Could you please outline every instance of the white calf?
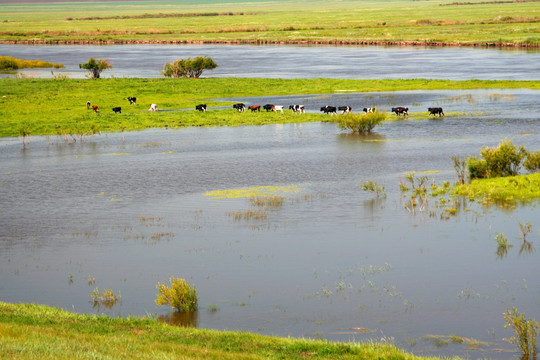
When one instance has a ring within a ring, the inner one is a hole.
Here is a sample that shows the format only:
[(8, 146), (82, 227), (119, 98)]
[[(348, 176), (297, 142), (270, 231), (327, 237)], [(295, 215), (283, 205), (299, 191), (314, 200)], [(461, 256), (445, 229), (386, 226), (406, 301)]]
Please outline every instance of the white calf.
[(151, 108), (147, 111), (158, 111), (158, 108), (156, 104), (151, 104), (150, 107)]
[(281, 111), (279, 112), (284, 113), (283, 108), (285, 107), (282, 105), (274, 105), (272, 108), (273, 111), (276, 112)]

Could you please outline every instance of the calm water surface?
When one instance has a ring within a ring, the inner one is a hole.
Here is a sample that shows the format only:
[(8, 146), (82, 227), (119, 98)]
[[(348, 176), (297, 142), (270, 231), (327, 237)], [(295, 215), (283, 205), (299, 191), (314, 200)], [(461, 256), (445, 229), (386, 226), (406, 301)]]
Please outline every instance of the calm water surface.
[[(367, 47), (247, 46), (215, 45), (123, 45), (101, 46), (38, 46), (0, 45), (0, 54), (27, 59), (38, 59), (64, 64), (66, 69), (53, 69), (54, 73), (66, 73), (73, 78), (84, 78), (86, 71), (79, 69), (78, 64), (86, 62), (91, 57), (109, 59), (115, 68), (103, 72), (102, 77), (160, 77), (164, 64), (182, 58), (201, 56), (210, 56), (217, 62), (219, 68), (203, 73), (206, 77), (308, 78), (378, 79), (423, 78), (461, 80), (471, 79), (528, 80), (540, 80), (540, 51), (454, 48), (394, 47), (389, 48), (372, 46)], [(51, 69), (42, 70), (31, 69), (22, 71), (29, 76), (42, 77), (51, 77)]]
[[(501, 339), (512, 336), (511, 329), (504, 329), (503, 312), (512, 305), (531, 318), (540, 319), (539, 252), (520, 252), (519, 223), (531, 222), (532, 230), (527, 239), (539, 248), (539, 208), (523, 205), (510, 212), (463, 202), (457, 215), (445, 219), (443, 209), (431, 198), (426, 212), (409, 212), (398, 186), (407, 171), (426, 172), (431, 182), (456, 181), (450, 156), (478, 155), (482, 145), (494, 146), (507, 137), (531, 150), (539, 150), (538, 117), (540, 92), (528, 90), (375, 93), (301, 97), (312, 108), (325, 103), (359, 106), (369, 101), (383, 108), (398, 104), (421, 108), (440, 103), (450, 115), (442, 119), (387, 122), (369, 137), (342, 133), (333, 123), (321, 123), (148, 131), (95, 136), (82, 143), (66, 143), (61, 138), (32, 137), (25, 150), (19, 138), (0, 139), (0, 300), (10, 302), (37, 302), (85, 313), (104, 313), (114, 316), (155, 314), (167, 320), (205, 328), (240, 330), (285, 336), (320, 338), (342, 341), (387, 340), (417, 354), (461, 355), (466, 357), (506, 359), (517, 356), (512, 346)], [(187, 319), (177, 319), (168, 309), (154, 305), (158, 282), (167, 283), (170, 275), (185, 278), (198, 289), (201, 309)], [(249, 188), (261, 186), (284, 186), (282, 207), (267, 210), (251, 204), (248, 198), (213, 198), (206, 192)], [(474, 351), (462, 343), (439, 347), (424, 338), (428, 334), (464, 336), (487, 343)], [(95, 287), (121, 293), (122, 301), (111, 308), (93, 306), (89, 298)], [(502, 231), (514, 245), (504, 258), (497, 257), (495, 235)], [(361, 190), (359, 182), (372, 180), (386, 186), (386, 199)], [(249, 210), (266, 211), (266, 219), (235, 219), (234, 214)], [(262, 103), (269, 99), (243, 99), (247, 102)], [(278, 99), (285, 103), (298, 101), (295, 97)]]

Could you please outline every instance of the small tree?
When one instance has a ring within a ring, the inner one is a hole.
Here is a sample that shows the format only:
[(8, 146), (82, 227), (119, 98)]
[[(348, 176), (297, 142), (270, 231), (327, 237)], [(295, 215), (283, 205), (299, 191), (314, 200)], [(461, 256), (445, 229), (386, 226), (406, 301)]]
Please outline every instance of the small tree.
[(105, 70), (110, 69), (113, 67), (111, 63), (108, 60), (104, 59), (100, 59), (90, 58), (87, 62), (83, 64), (79, 64), (79, 68), (87, 70), (90, 72), (92, 78), (96, 79), (101, 77), (100, 76), (101, 72)]
[(171, 63), (165, 63), (162, 73), (165, 77), (182, 78), (180, 77), (189, 78), (199, 78), (202, 74), (204, 70), (211, 70), (217, 68), (218, 66), (212, 58), (208, 57), (196, 57), (193, 59), (189, 58), (185, 59), (179, 59)]
[(198, 309), (198, 297), (195, 288), (189, 285), (185, 279), (172, 277), (171, 275), (170, 280), (171, 287), (169, 287), (162, 283), (158, 283), (157, 288), (159, 292), (155, 301), (157, 305), (169, 305), (178, 311), (194, 311)]

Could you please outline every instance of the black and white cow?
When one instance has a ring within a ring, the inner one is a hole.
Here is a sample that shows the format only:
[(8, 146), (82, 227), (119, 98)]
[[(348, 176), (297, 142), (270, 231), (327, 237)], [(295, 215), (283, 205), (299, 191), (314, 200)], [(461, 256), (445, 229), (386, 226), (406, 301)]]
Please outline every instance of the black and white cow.
[(372, 113), (376, 111), (377, 110), (373, 107), (368, 107), (370, 108), (363, 108), (363, 111), (366, 113)]
[(231, 106), (234, 108), (239, 112), (244, 112), (246, 107), (244, 103), (238, 103)]
[(263, 110), (264, 109), (268, 112), (273, 110), (271, 109), (275, 106), (272, 104), (266, 104), (263, 106)]
[(429, 115), (435, 115), (440, 117), (444, 116), (444, 113), (442, 107), (432, 107), (428, 108)]
[(121, 113), (121, 107), (113, 107), (112, 110), (114, 113)]
[(127, 97), (128, 102), (129, 100), (130, 105), (131, 105), (135, 104), (136, 106), (136, 99), (137, 101), (136, 97)]
[(195, 110), (201, 111), (202, 112), (206, 112), (207, 110), (207, 105), (205, 104), (198, 104), (200, 105), (196, 105)]
[(392, 112), (393, 112), (398, 116), (405, 115), (403, 116), (408, 116), (408, 107), (394, 107), (396, 108), (392, 108)]
[(339, 105), (338, 110), (342, 112), (342, 114), (348, 113), (352, 111), (352, 108), (349, 106), (340, 106)]
[(305, 109), (304, 105), (289, 105), (289, 109), (293, 111), (295, 113), (305, 113)]
[(321, 107), (320, 111), (324, 112), (325, 114), (329, 114), (329, 113), (333, 115), (334, 114), (336, 114), (337, 110), (338, 109), (334, 106), (330, 106), (326, 105), (326, 106)]
[(284, 110), (284, 106), (282, 105), (274, 105), (272, 108), (273, 111), (276, 112), (280, 111), (281, 113), (285, 112), (282, 110)]

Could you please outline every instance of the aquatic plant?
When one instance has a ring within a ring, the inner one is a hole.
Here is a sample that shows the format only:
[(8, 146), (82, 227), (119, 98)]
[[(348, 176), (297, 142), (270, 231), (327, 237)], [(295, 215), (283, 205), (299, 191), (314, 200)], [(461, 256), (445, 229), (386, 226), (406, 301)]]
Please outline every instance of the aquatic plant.
[(54, 64), (46, 61), (38, 60), (30, 60), (20, 59), (14, 58), (10, 56), (0, 56), (0, 71), (5, 71), (22, 69), (27, 68), (62, 68), (65, 66), (61, 64)]
[(104, 70), (110, 69), (113, 67), (112, 65), (108, 60), (104, 59), (100, 59), (90, 58), (86, 63), (80, 64), (79, 63), (79, 68), (84, 69), (89, 71), (91, 78), (96, 79), (100, 78), (101, 74)]
[(453, 162), (453, 166), (457, 174), (459, 184), (465, 184), (467, 169), (467, 160), (464, 158), (460, 158), (457, 156), (451, 156), (451, 158)]
[(538, 334), (539, 325), (537, 321), (533, 319), (525, 319), (525, 315), (519, 312), (516, 307), (511, 307), (502, 315), (506, 321), (504, 328), (512, 327), (516, 336), (511, 337), (509, 340), (519, 348), (524, 355), (523, 359), (530, 359), (528, 358), (536, 359), (537, 350), (536, 343), (537, 334)]
[(296, 193), (300, 192), (300, 188), (295, 185), (291, 185), (287, 186), (264, 186), (241, 188), (237, 189), (223, 190), (218, 190), (206, 192), (205, 195), (210, 197), (213, 199), (223, 199), (234, 198), (249, 197), (247, 198), (256, 197), (260, 197), (275, 196), (280, 193)]
[(383, 122), (386, 118), (386, 114), (387, 113), (383, 112), (376, 111), (372, 113), (358, 114), (349, 113), (345, 114), (335, 117), (335, 122), (337, 122), (340, 129), (350, 130), (354, 133), (365, 134), (370, 134), (375, 127)]
[(185, 279), (175, 277), (171, 275), (170, 280), (170, 287), (158, 282), (157, 288), (159, 292), (155, 301), (157, 305), (169, 305), (174, 309), (178, 311), (194, 311), (198, 309), (198, 296), (195, 288), (189, 285)]
[(261, 207), (274, 210), (279, 210), (282, 206), (284, 202), (284, 196), (278, 195), (274, 195), (270, 196), (264, 196), (250, 197), (250, 203), (254, 206)]
[(507, 237), (502, 233), (498, 233), (495, 237), (495, 239), (497, 242), (497, 249), (496, 253), (498, 258), (502, 259), (507, 255), (508, 251), (512, 246), (513, 248), (513, 244), (509, 242)]
[(100, 304), (107, 307), (111, 307), (118, 302), (121, 301), (121, 296), (120, 291), (117, 296), (112, 289), (105, 289), (102, 293), (97, 286), (92, 292), (90, 296), (95, 306)]
[(384, 186), (370, 180), (371, 181), (368, 181), (363, 183), (359, 183), (359, 184), (362, 188), (363, 191), (368, 191), (372, 192), (376, 194), (377, 198), (382, 197), (386, 197), (386, 194)]
[(536, 172), (536, 171), (540, 170), (540, 151), (535, 151), (537, 152), (531, 152), (527, 153), (527, 156), (523, 164), (524, 168), (530, 171)]
[(529, 222), (522, 224), (520, 221), (519, 223), (518, 221), (521, 234), (521, 238), (524, 240), (526, 240), (526, 236), (531, 232), (532, 224)]

